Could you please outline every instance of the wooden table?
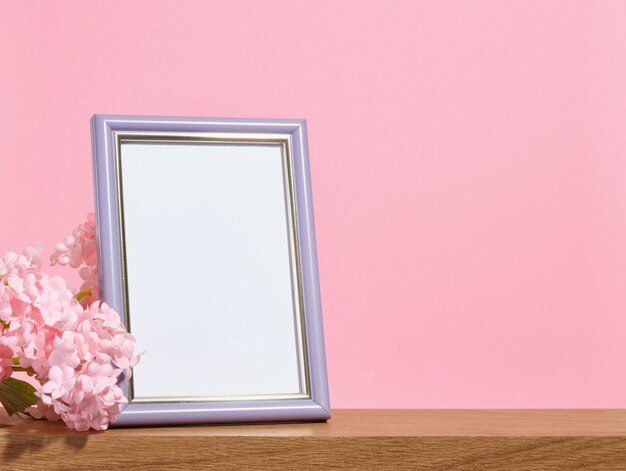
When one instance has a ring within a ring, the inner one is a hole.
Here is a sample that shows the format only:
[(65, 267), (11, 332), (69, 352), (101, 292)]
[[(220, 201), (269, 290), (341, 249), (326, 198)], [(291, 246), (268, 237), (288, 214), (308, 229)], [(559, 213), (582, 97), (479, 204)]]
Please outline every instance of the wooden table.
[(75, 433), (56, 423), (0, 419), (6, 426), (0, 428), (0, 470), (49, 470), (149, 469), (168, 470), (209, 469), (232, 470), (255, 469), (353, 469), (376, 470), (384, 469), (441, 470), (537, 470), (568, 469), (591, 470), (626, 470), (626, 410), (333, 410), (333, 419), (326, 423), (257, 425), (203, 426), (164, 428), (112, 429), (105, 432)]

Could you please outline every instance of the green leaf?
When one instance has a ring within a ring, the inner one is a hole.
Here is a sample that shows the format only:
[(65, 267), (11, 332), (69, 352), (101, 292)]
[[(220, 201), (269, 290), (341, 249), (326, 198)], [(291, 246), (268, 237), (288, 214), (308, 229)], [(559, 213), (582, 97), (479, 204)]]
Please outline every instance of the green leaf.
[(24, 381), (9, 377), (0, 383), (0, 402), (4, 407), (9, 416), (11, 416), (19, 412), (23, 412), (29, 407), (37, 403), (38, 398), (35, 394), (36, 389), (30, 384)]

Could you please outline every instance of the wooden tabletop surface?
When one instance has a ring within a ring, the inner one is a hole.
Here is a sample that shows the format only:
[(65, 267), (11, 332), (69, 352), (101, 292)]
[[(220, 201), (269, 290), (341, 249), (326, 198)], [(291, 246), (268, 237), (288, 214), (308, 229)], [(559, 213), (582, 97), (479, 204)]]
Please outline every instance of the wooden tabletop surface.
[(63, 424), (40, 421), (27, 421), (0, 415), (0, 470), (21, 469), (38, 470), (125, 467), (149, 469), (463, 469), (545, 470), (550, 469), (626, 469), (626, 410), (334, 410), (332, 419), (327, 423), (203, 426), (117, 429), (100, 432), (79, 433), (68, 430)]

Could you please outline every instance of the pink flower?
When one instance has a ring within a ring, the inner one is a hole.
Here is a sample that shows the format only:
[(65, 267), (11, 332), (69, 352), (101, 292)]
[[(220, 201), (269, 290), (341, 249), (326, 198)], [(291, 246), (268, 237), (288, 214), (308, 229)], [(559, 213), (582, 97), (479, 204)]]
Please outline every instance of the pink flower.
[(69, 366), (55, 366), (57, 365), (51, 367), (48, 373), (48, 381), (42, 386), (42, 401), (48, 405), (52, 405), (52, 401), (70, 393), (76, 382), (75, 373), (75, 369)]
[(47, 376), (51, 377), (52, 368), (58, 367), (62, 368), (67, 367), (74, 369), (80, 364), (81, 360), (77, 354), (75, 342), (76, 333), (71, 331), (66, 331), (59, 337), (55, 337), (53, 341), (54, 347), (48, 358), (48, 361), (51, 366), (50, 372)]
[[(136, 364), (139, 359), (134, 350), (134, 338), (124, 330), (117, 313), (104, 304), (100, 305), (96, 302), (83, 312), (73, 332), (64, 332), (61, 338), (55, 338), (54, 349), (49, 358), (50, 364), (55, 364), (49, 369), (48, 382), (44, 384), (41, 395), (43, 404), (51, 406), (54, 410), (69, 426), (78, 430), (94, 429), (103, 431), (121, 410), (126, 401), (118, 382), (124, 369)], [(113, 320), (113, 315), (117, 316), (117, 321)]]
[(56, 420), (60, 418), (70, 427), (79, 430), (104, 430), (114, 421), (127, 402), (119, 385), (121, 378), (130, 376), (130, 369), (138, 363), (140, 357), (135, 351), (135, 338), (126, 331), (117, 312), (98, 300), (95, 230), (93, 215), (89, 215), (86, 222), (77, 227), (55, 250), (50, 262), (77, 267), (84, 264), (80, 272), (84, 282), (79, 293), (75, 296), (62, 277), (51, 277), (41, 271), (40, 248), (26, 250), (21, 254), (8, 252), (0, 260), (0, 381), (10, 376), (13, 369), (12, 358), (16, 357), (21, 368), (30, 368), (41, 385), (37, 392), (41, 401), (27, 410), (32, 416)]
[(95, 301), (99, 299), (98, 273), (97, 266), (97, 256), (96, 233), (95, 221), (93, 213), (89, 213), (85, 221), (73, 230), (61, 243), (57, 244), (50, 260), (51, 264), (69, 265), (74, 268), (80, 267), (79, 274), (83, 280), (83, 282), (77, 294), (77, 299), (81, 305), (85, 308)]
[(105, 304), (94, 302), (89, 308), (82, 311), (70, 330), (66, 330), (61, 334), (54, 337), (51, 349), (47, 357), (49, 369), (41, 390), (41, 400), (43, 405), (50, 406), (69, 426), (78, 430), (96, 429), (103, 430), (115, 419), (127, 401), (118, 385), (120, 377), (124, 370), (137, 364), (139, 357), (135, 352), (134, 337), (127, 333), (117, 313)]
[(89, 213), (85, 221), (77, 227), (60, 243), (55, 247), (55, 251), (51, 257), (51, 264), (69, 265), (75, 269), (82, 264), (89, 266), (95, 266), (97, 253), (95, 219), (93, 213)]
[(34, 405), (28, 408), (26, 412), (36, 419), (45, 419), (49, 421), (57, 421), (61, 419), (61, 416), (55, 412), (53, 407), (46, 405), (40, 400)]
[(79, 274), (83, 281), (79, 289), (81, 295), (79, 301), (82, 306), (85, 307), (100, 299), (99, 293), (98, 271), (96, 265), (92, 266), (84, 266), (79, 270)]
[(9, 347), (5, 345), (0, 345), (0, 382), (7, 378), (11, 376), (13, 364), (12, 360), (13, 354), (13, 350)]

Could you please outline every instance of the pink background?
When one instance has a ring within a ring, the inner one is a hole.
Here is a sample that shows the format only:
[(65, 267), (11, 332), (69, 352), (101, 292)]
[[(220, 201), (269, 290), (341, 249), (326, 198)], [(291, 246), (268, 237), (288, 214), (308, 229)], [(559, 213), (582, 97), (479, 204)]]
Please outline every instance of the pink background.
[(332, 405), (341, 407), (626, 407), (626, 1), (315, 1), (105, 1), (3, 1), (0, 5), (0, 193), (1, 209), (0, 252), (42, 241), (48, 250), (92, 208), (89, 120), (92, 113), (151, 114), (239, 117), (307, 117)]

